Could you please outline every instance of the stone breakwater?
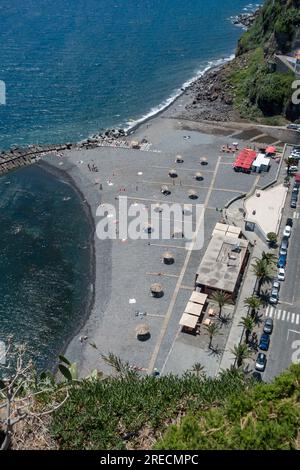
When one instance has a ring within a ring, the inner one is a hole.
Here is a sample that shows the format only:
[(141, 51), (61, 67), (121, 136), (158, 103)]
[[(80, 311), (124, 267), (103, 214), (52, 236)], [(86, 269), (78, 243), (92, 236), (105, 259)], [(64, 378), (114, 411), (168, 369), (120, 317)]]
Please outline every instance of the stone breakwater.
[(72, 149), (87, 149), (101, 146), (116, 147), (122, 147), (129, 148), (132, 144), (126, 140), (126, 132), (122, 129), (111, 129), (99, 134), (94, 135), (81, 142), (50, 145), (29, 145), (28, 147), (22, 148), (15, 147), (9, 150), (3, 151), (0, 154), (0, 175), (16, 169), (36, 163), (45, 156), (49, 154), (57, 154), (57, 156), (61, 156), (60, 152)]

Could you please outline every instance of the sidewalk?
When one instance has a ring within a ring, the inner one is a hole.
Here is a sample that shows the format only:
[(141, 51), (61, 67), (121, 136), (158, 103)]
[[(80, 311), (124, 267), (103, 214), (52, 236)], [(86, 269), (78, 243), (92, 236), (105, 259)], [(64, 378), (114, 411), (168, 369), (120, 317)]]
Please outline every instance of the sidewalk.
[[(247, 270), (245, 271), (243, 281), (236, 304), (231, 328), (223, 355), (220, 363), (219, 372), (229, 368), (234, 364), (235, 359), (231, 351), (234, 347), (240, 343), (243, 331), (243, 326), (238, 325), (241, 321), (242, 317), (246, 316), (248, 312), (248, 307), (244, 305), (244, 300), (253, 294), (256, 281), (256, 277), (252, 270), (251, 266), (255, 258), (261, 258), (262, 252), (269, 249), (268, 245), (261, 240), (254, 232), (248, 232), (245, 234), (253, 247), (252, 253), (249, 259)], [(226, 211), (227, 217), (229, 224), (233, 221), (241, 228), (244, 233), (244, 219), (240, 210), (243, 204), (242, 200), (238, 200)]]
[[(226, 215), (228, 223), (232, 223), (240, 227), (246, 237), (253, 246), (253, 250), (247, 267), (237, 301), (231, 329), (221, 361), (219, 371), (227, 369), (234, 364), (235, 359), (231, 351), (234, 347), (236, 345), (240, 344), (243, 331), (243, 326), (239, 326), (242, 317), (246, 316), (249, 308), (244, 305), (244, 300), (253, 294), (256, 281), (256, 276), (253, 274), (251, 266), (255, 258), (261, 258), (262, 252), (270, 250), (269, 246), (259, 238), (259, 236), (254, 232), (249, 231), (245, 232), (243, 212), (244, 208), (243, 203), (243, 198), (234, 202), (226, 211)], [(277, 180), (277, 183), (283, 181), (285, 176), (285, 169), (283, 164), (281, 164)], [(284, 160), (287, 151), (289, 151), (289, 148), (285, 147), (285, 152), (282, 158)], [(283, 213), (279, 213), (279, 223), (280, 225)]]
[(248, 311), (248, 307), (244, 305), (244, 300), (252, 295), (253, 293), (256, 281), (256, 276), (252, 272), (251, 265), (255, 257), (260, 258), (263, 250), (266, 248), (260, 240), (258, 240), (256, 245), (253, 250), (252, 255), (249, 260), (248, 268), (244, 275), (244, 280), (237, 301), (231, 329), (229, 335), (220, 365), (219, 372), (229, 368), (234, 364), (235, 359), (231, 351), (234, 347), (240, 343), (243, 331), (243, 326), (238, 325), (241, 321), (242, 317), (246, 316)]

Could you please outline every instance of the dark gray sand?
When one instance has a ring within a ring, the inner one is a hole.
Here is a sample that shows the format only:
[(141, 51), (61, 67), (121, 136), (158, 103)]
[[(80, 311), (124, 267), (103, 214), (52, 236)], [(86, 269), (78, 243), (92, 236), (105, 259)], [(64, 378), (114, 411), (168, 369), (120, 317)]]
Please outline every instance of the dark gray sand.
[[(155, 366), (161, 371), (170, 371), (170, 363), (174, 372), (181, 373), (196, 362), (203, 361), (210, 375), (216, 375), (221, 356), (209, 357), (206, 352), (208, 339), (203, 336), (192, 338), (181, 332), (178, 323), (193, 289), (196, 270), (216, 222), (221, 218), (216, 209), (224, 206), (227, 201), (240, 194), (249, 191), (257, 181), (257, 176), (236, 174), (232, 169), (233, 156), (224, 155), (219, 151), (222, 145), (237, 140), (233, 137), (216, 136), (193, 131), (183, 130), (181, 121), (162, 114), (140, 126), (129, 139), (138, 140), (145, 138), (151, 143), (149, 151), (100, 147), (95, 149), (65, 151), (62, 157), (54, 156), (46, 158), (47, 162), (68, 173), (84, 197), (83, 204), (88, 204), (96, 227), (100, 219), (95, 213), (100, 204), (113, 204), (118, 208), (118, 196), (127, 196), (128, 204), (144, 203), (147, 211), (152, 203), (204, 204), (204, 248), (188, 252), (184, 239), (154, 240), (99, 240), (95, 232), (95, 267), (94, 302), (89, 316), (83, 328), (70, 343), (66, 352), (67, 358), (78, 363), (80, 376), (85, 376), (95, 369), (108, 373), (112, 372), (100, 356), (112, 352), (124, 360), (149, 373)], [(135, 327), (145, 322), (150, 328), (150, 338), (143, 342), (136, 339)], [(159, 282), (163, 287), (164, 297), (154, 299), (150, 293), (150, 284)], [(174, 254), (175, 264), (169, 265), (162, 264), (162, 255), (167, 249)], [(162, 184), (167, 184), (172, 192), (169, 196), (163, 196), (160, 190)], [(190, 188), (196, 190), (199, 199), (191, 201), (187, 195)], [(171, 168), (177, 168), (178, 177), (173, 180), (168, 173)], [(194, 176), (197, 171), (202, 171), (204, 181), (196, 181)], [(264, 181), (271, 180), (276, 170), (274, 165)], [(184, 160), (182, 164), (175, 164), (175, 156), (181, 154)], [(200, 157), (207, 157), (208, 165), (200, 165)], [(88, 164), (98, 167), (98, 172), (89, 171)], [(181, 343), (174, 348), (174, 338)], [(118, 217), (112, 216), (118, 225)], [(181, 105), (179, 99), (174, 106)], [(173, 362), (169, 358), (175, 353)], [(227, 333), (222, 341), (226, 341)], [(80, 337), (88, 338), (80, 341)], [(95, 344), (97, 349), (90, 345)]]

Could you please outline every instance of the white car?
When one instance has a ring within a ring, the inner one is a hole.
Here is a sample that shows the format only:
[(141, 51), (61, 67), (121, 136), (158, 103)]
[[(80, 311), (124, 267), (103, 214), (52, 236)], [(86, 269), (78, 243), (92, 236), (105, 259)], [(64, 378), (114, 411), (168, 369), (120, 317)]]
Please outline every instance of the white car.
[(289, 167), (286, 167), (286, 171), (289, 171), (291, 173), (297, 173), (298, 171), (298, 167), (294, 165), (292, 165), (288, 168)]
[(277, 277), (279, 281), (284, 281), (285, 279), (285, 269), (283, 268), (279, 268), (278, 272), (278, 276)]
[(291, 233), (291, 227), (287, 225), (286, 225), (283, 232), (283, 236), (286, 237), (290, 237)]

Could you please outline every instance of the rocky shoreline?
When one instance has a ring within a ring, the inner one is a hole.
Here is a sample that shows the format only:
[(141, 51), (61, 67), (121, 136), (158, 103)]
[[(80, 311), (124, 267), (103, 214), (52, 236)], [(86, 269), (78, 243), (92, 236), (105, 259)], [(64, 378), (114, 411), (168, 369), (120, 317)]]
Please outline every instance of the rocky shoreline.
[(247, 30), (252, 26), (256, 19), (259, 13), (260, 9), (260, 7), (253, 12), (248, 13), (244, 13), (231, 17), (230, 19), (233, 25), (240, 26)]
[(233, 68), (242, 68), (246, 66), (247, 60), (246, 56), (239, 56), (219, 67), (210, 70), (205, 74), (194, 82), (185, 93), (187, 97), (184, 109), (177, 114), (176, 117), (195, 121), (215, 121), (219, 122), (240, 121), (241, 119), (238, 112), (233, 106), (234, 98), (234, 89), (230, 82), (229, 77), (232, 72)]

